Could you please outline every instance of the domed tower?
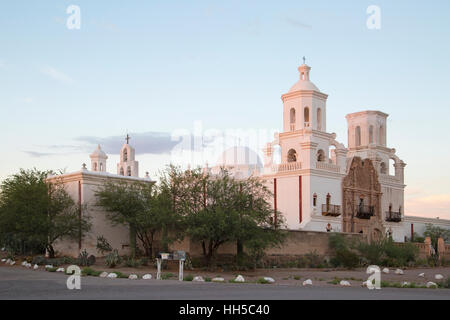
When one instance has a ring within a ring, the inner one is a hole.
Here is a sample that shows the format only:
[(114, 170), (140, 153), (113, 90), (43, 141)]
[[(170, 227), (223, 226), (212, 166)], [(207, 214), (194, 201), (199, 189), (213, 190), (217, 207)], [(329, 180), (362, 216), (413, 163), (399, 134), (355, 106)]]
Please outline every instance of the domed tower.
[(282, 99), (284, 107), (284, 111), (283, 124), (284, 132), (290, 132), (300, 130), (307, 128), (314, 130), (326, 132), (326, 103), (328, 96), (320, 92), (316, 85), (310, 81), (310, 75), (311, 67), (310, 67), (304, 63), (298, 68), (299, 74), (299, 80), (290, 88), (289, 92), (283, 95)]
[(91, 170), (94, 171), (102, 172), (106, 172), (106, 161), (108, 157), (105, 152), (101, 149), (100, 145), (98, 145), (95, 151), (90, 155), (91, 161)]
[(127, 133), (126, 139), (126, 143), (122, 147), (120, 154), (120, 161), (117, 165), (117, 175), (136, 177), (140, 176), (139, 175), (139, 165), (138, 161), (135, 161), (135, 149), (129, 145), (130, 136)]

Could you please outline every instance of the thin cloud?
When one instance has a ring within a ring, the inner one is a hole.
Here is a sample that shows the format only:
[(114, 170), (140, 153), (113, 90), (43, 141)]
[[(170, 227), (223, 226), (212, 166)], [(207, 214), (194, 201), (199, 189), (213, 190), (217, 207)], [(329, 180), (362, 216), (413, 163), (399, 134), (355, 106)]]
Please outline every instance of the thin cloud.
[(289, 18), (284, 18), (285, 22), (292, 26), (299, 28), (303, 28), (310, 29), (312, 28), (312, 26), (295, 19)]
[(50, 66), (46, 66), (41, 69), (41, 72), (46, 75), (55, 80), (64, 83), (69, 84), (73, 82), (73, 79), (69, 76), (62, 72)]
[[(135, 148), (137, 154), (169, 154), (173, 147), (179, 143), (179, 141), (172, 141), (172, 137), (169, 133), (155, 132), (148, 132), (144, 133), (137, 133), (131, 134), (130, 144)], [(106, 153), (115, 154), (119, 154), (121, 148), (125, 142), (124, 136), (113, 136), (101, 138), (102, 137), (87, 136), (83, 136), (75, 139), (75, 140), (89, 144), (90, 146), (94, 146), (100, 144), (102, 148)]]
[(57, 155), (57, 153), (38, 152), (36, 151), (22, 151), (32, 157), (38, 158), (41, 157), (45, 157)]

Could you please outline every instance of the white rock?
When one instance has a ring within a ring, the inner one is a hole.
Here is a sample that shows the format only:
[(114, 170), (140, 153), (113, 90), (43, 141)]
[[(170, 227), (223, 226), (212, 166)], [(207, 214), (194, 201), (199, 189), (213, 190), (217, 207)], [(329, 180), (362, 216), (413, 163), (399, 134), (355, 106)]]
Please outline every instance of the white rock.
[(34, 270), (37, 270), (39, 267), (36, 263), (33, 267)]
[(216, 277), (211, 280), (213, 282), (223, 282), (226, 280), (224, 278), (220, 277)]
[(6, 262), (6, 264), (9, 264), (11, 261), (11, 259), (7, 259)]
[(193, 281), (198, 282), (204, 282), (204, 281), (203, 277), (199, 276), (197, 276), (193, 278)]
[(410, 286), (410, 282), (405, 281), (405, 282), (402, 283), (402, 287), (406, 287)]
[(234, 282), (245, 282), (245, 280), (243, 276), (242, 275), (238, 275), (234, 280)]
[(437, 284), (433, 282), (427, 282), (426, 286), (427, 288), (436, 287), (437, 289)]
[(350, 282), (349, 282), (345, 280), (341, 280), (340, 283), (341, 287), (342, 286), (350, 287), (351, 286)]
[(59, 268), (55, 271), (58, 272), (65, 272), (65, 269), (61, 267), (62, 268)]
[(6, 262), (6, 259), (1, 259), (2, 262)]
[(27, 265), (27, 261), (23, 261), (21, 264), (22, 266), (26, 266)]
[(311, 279), (308, 279), (303, 282), (303, 286), (312, 286), (312, 284), (313, 284)]
[(386, 274), (389, 274), (390, 271), (389, 268), (383, 268), (382, 272)]
[(425, 277), (425, 273), (421, 273), (417, 276), (421, 277)]
[(11, 261), (10, 264), (11, 266), (15, 265), (16, 262), (15, 261)]
[(102, 272), (99, 276), (99, 277), (104, 278), (108, 276), (108, 273), (106, 272)]
[(115, 273), (109, 273), (107, 277), (110, 278), (117, 278), (117, 274)]
[(399, 275), (403, 275), (404, 274), (403, 270), (399, 269), (396, 269), (395, 274)]
[(142, 279), (147, 280), (148, 280), (152, 279), (152, 275), (150, 274), (145, 274), (142, 278)]
[(6, 248), (4, 247), (0, 250), (2, 251), (6, 251)]
[(273, 278), (269, 277), (264, 277), (264, 281), (265, 280), (270, 283), (274, 283), (275, 281)]
[(135, 274), (130, 274), (128, 278), (128, 279), (133, 280), (139, 279), (137, 278), (139, 277)]
[(444, 276), (440, 274), (436, 274), (435, 277), (436, 280), (440, 280), (444, 279)]
[(31, 268), (32, 264), (31, 266), (31, 263), (27, 263), (25, 266), (25, 267), (30, 268)]

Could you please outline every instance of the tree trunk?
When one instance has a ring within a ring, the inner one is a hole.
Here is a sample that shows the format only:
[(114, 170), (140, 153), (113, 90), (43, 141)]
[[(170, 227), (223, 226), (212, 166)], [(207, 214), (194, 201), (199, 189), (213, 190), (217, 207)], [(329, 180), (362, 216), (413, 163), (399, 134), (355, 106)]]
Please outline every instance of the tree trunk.
[(47, 250), (49, 258), (54, 258), (55, 256), (55, 252), (53, 246), (50, 244), (47, 245)]
[(241, 240), (237, 240), (236, 247), (237, 253), (236, 257), (236, 261), (238, 266), (241, 266), (243, 262), (243, 255), (244, 253), (243, 248), (243, 244)]

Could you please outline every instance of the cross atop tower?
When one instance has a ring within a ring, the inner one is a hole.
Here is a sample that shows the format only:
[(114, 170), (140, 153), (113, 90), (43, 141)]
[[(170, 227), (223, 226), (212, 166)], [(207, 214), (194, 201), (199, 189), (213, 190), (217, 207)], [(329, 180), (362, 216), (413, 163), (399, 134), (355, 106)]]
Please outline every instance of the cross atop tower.
[(304, 55), (303, 58), (303, 64), (306, 64), (306, 59)]
[(125, 140), (126, 140), (126, 144), (129, 144), (130, 137), (128, 133), (127, 134)]

